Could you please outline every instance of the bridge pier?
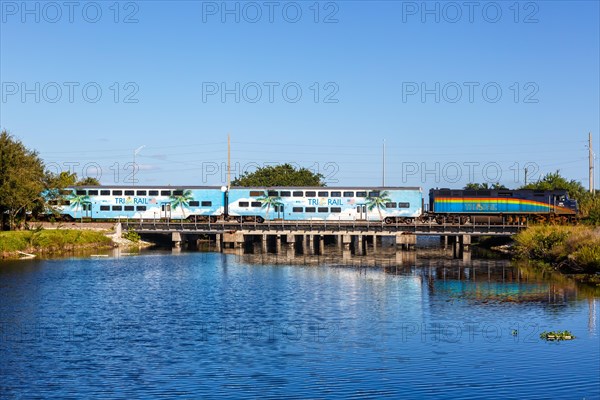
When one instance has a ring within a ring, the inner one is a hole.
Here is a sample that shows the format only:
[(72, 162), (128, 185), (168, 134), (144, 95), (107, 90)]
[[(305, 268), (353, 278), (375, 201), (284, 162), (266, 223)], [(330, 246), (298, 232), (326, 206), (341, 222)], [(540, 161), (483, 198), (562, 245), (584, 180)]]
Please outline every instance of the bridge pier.
[(181, 248), (182, 240), (182, 236), (180, 232), (172, 232), (171, 239), (174, 248)]
[(342, 239), (343, 249), (344, 251), (348, 250), (349, 251), (351, 246), (352, 240), (352, 236), (347, 234), (343, 234), (345, 235), (342, 235)]
[(364, 255), (364, 239), (363, 235), (355, 235), (355, 254), (358, 255)]
[(416, 246), (416, 235), (410, 234), (396, 234), (396, 248), (397, 250), (401, 249), (406, 250), (415, 250)]
[(222, 239), (223, 239), (221, 234), (217, 233), (216, 235), (215, 233), (215, 247), (216, 251), (221, 252), (222, 250)]

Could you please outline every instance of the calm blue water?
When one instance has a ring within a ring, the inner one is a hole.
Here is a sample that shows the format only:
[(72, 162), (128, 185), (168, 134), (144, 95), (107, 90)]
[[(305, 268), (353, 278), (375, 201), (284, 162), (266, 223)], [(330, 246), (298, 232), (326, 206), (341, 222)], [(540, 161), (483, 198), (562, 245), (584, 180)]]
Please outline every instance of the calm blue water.
[[(260, 264), (250, 257), (209, 253), (183, 253), (179, 255), (152, 253), (128, 258), (48, 260), (0, 264), (0, 398), (130, 398), (182, 395), (186, 397), (273, 398), (380, 397), (401, 398), (600, 398), (600, 302), (567, 281), (553, 282), (529, 272), (518, 272), (504, 261), (462, 263), (440, 260), (416, 260), (416, 266), (400, 269)], [(578, 339), (559, 343), (545, 343), (538, 338), (541, 330), (570, 329)]]

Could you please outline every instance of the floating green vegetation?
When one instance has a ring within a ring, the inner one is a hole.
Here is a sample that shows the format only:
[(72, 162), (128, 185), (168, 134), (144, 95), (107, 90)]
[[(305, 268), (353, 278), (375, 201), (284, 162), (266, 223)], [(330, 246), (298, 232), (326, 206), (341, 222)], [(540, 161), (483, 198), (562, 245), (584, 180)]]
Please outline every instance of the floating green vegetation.
[(545, 331), (540, 334), (540, 338), (549, 341), (555, 341), (570, 340), (575, 339), (575, 337), (570, 331), (566, 330), (564, 331), (553, 331), (547, 332)]

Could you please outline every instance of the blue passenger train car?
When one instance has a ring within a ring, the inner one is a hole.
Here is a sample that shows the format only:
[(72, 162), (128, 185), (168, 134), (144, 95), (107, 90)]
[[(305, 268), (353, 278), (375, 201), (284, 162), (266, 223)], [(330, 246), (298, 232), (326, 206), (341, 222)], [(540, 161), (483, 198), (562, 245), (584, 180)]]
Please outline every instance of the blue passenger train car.
[(228, 194), (228, 214), (248, 220), (255, 220), (259, 222), (266, 220), (315, 221), (383, 221), (390, 223), (397, 221), (410, 221), (421, 216), (423, 208), (423, 200), (422, 189), (417, 187), (277, 187), (233, 187)]
[(83, 218), (100, 219), (188, 219), (207, 220), (210, 216), (214, 219), (224, 213), (224, 194), (219, 187), (195, 187), (141, 186), (137, 187), (123, 186), (82, 186), (65, 189), (59, 198), (50, 201), (50, 205), (54, 207), (58, 213), (73, 219)]

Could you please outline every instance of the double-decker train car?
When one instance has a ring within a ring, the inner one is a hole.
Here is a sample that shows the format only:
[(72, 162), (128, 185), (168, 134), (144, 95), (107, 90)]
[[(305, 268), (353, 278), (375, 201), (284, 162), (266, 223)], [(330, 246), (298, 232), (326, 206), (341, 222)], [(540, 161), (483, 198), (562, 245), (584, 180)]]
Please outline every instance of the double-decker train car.
[(383, 221), (387, 223), (400, 222), (411, 222), (422, 215), (423, 207), (423, 198), (422, 189), (417, 187), (337, 187), (333, 188), (323, 187), (249, 187), (247, 188), (231, 188), (228, 194), (228, 215), (246, 220), (256, 220), (260, 222), (268, 220), (313, 221)]
[(117, 219), (189, 219), (193, 217), (199, 220), (208, 220), (211, 216), (214, 220), (224, 213), (224, 194), (219, 187), (184, 187), (144, 186), (135, 187), (123, 186), (81, 186), (66, 189), (62, 191), (60, 198), (53, 199), (49, 203), (62, 216), (71, 219), (83, 218), (108, 220)]
[(482, 222), (489, 221), (497, 223), (520, 223), (532, 218), (539, 222), (549, 221), (566, 222), (573, 220), (578, 213), (577, 200), (570, 199), (566, 190), (505, 190), (501, 189), (495, 190), (470, 190), (430, 189), (429, 212), (439, 222)]

